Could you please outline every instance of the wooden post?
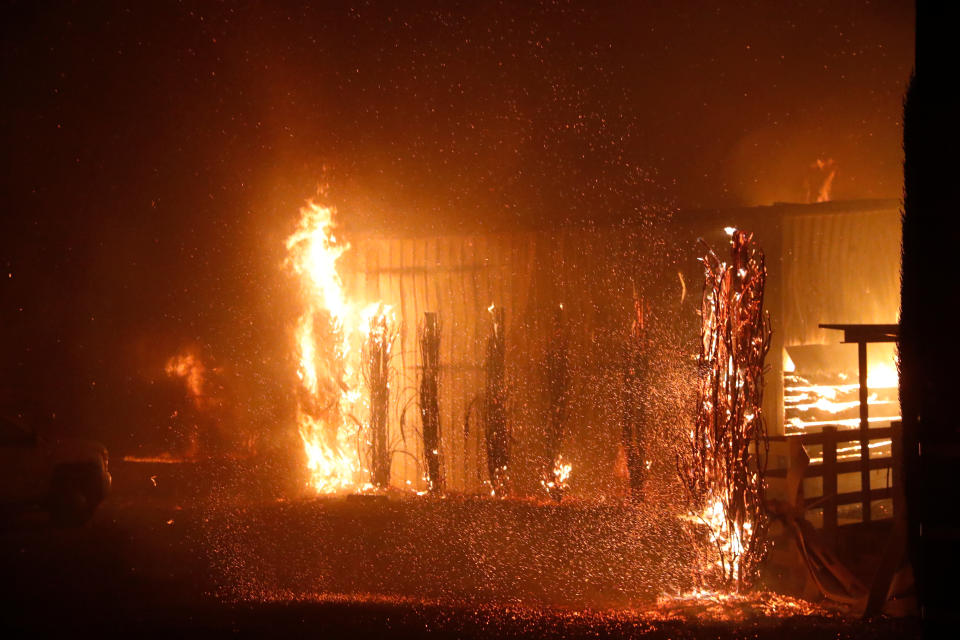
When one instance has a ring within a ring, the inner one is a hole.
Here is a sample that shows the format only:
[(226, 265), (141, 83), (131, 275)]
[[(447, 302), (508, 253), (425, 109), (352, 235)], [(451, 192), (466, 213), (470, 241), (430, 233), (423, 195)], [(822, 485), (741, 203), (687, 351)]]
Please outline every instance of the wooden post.
[(903, 480), (903, 454), (902, 421), (898, 420), (891, 422), (891, 442), (892, 492), (893, 512), (894, 522), (906, 518), (904, 485)]
[(837, 509), (838, 480), (837, 473), (837, 428), (833, 426), (825, 426), (823, 430), (822, 458), (823, 516), (823, 537), (831, 549), (836, 549), (838, 520)]
[(868, 371), (867, 354), (867, 342), (861, 341), (857, 343), (858, 347), (859, 400), (860, 418), (860, 447), (862, 506), (862, 516), (863, 522), (871, 522), (869, 447), (869, 419), (867, 375)]
[(905, 496), (903, 484), (903, 458), (902, 421), (892, 421), (891, 426), (891, 452), (893, 515), (893, 529), (886, 545), (872, 583), (863, 618), (868, 619), (881, 614), (896, 573), (902, 566), (907, 554), (907, 524), (905, 506)]

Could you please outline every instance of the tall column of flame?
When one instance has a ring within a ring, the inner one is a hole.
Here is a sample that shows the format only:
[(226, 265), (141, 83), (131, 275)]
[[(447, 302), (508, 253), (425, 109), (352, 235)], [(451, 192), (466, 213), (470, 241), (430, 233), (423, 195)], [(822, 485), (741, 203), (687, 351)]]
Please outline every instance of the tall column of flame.
[(351, 342), (351, 320), (355, 312), (347, 300), (336, 264), (350, 245), (338, 241), (334, 233), (334, 209), (309, 202), (302, 208), (298, 228), (286, 241), (288, 267), (300, 278), (302, 310), (295, 331), (295, 338), (300, 386), (298, 393), (297, 420), (299, 432), (304, 444), (311, 486), (319, 492), (329, 493), (354, 487), (359, 467), (356, 439), (356, 426), (348, 425), (346, 417), (357, 413), (360, 396), (358, 390), (358, 350)]

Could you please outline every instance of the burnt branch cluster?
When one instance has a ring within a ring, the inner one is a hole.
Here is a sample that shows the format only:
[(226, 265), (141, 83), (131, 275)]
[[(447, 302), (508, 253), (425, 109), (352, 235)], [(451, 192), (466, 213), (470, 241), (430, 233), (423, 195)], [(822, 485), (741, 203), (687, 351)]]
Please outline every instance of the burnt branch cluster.
[(769, 348), (771, 331), (769, 316), (762, 310), (766, 271), (763, 252), (748, 232), (734, 231), (731, 240), (729, 261), (723, 261), (707, 246), (702, 260), (705, 278), (701, 309), (702, 321), (698, 379), (698, 404), (694, 427), (678, 456), (678, 470), (689, 497), (691, 518), (705, 526), (709, 537), (708, 551), (715, 560), (705, 564), (703, 579), (725, 588), (745, 589), (754, 581), (766, 548), (765, 467), (769, 445), (761, 409), (763, 389), (764, 361)]
[(418, 402), (421, 419), (423, 448), (429, 491), (442, 493), (444, 486), (440, 451), (441, 443), (441, 432), (439, 402), (440, 346), (440, 326), (437, 314), (433, 312), (425, 312), (423, 321), (418, 331), (418, 340), (421, 364), (419, 386), (419, 398)]
[(510, 450), (510, 438), (506, 416), (505, 347), (505, 319), (504, 308), (494, 306), (491, 310), (493, 321), (492, 333), (487, 342), (485, 365), (485, 382), (482, 400), (482, 415), (487, 459), (488, 475), (492, 490), (498, 495), (503, 495), (507, 487)]
[(386, 313), (381, 311), (370, 322), (369, 333), (362, 355), (364, 380), (368, 389), (370, 406), (369, 435), (370, 464), (371, 482), (375, 487), (383, 489), (389, 486), (392, 452), (389, 441), (388, 421), (391, 368), (390, 364), (392, 347), (397, 335), (397, 328), (389, 323)]

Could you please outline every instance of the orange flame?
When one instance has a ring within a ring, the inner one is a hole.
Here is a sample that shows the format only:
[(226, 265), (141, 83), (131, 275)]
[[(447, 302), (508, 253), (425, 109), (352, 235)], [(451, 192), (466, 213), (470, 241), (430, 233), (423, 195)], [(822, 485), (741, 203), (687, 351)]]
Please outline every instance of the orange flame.
[[(791, 374), (792, 383), (784, 388), (784, 401), (787, 408), (802, 413), (814, 410), (824, 413), (837, 414), (859, 407), (859, 399), (855, 399), (843, 401), (838, 399), (841, 395), (850, 395), (859, 391), (859, 384), (855, 382), (847, 384), (811, 384), (802, 377), (795, 375), (795, 366), (792, 360), (787, 357), (784, 368), (785, 373)], [(870, 407), (892, 407), (897, 404), (895, 400), (884, 400), (874, 391), (896, 389), (899, 385), (899, 376), (896, 367), (889, 363), (873, 363), (869, 366), (867, 378), (868, 397), (867, 402)], [(824, 426), (855, 427), (860, 425), (860, 417), (819, 420), (811, 420), (796, 416), (787, 419), (787, 425), (790, 429), (799, 431)], [(871, 415), (867, 422), (880, 423), (900, 419), (900, 416), (881, 409), (882, 415)]]
[(827, 202), (831, 200), (832, 184), (837, 172), (836, 163), (832, 158), (822, 159), (819, 158), (810, 166), (817, 171), (820, 182), (816, 189), (816, 195), (814, 201), (818, 203)]
[(186, 387), (189, 397), (198, 409), (205, 409), (216, 403), (207, 390), (207, 376), (208, 370), (199, 357), (190, 350), (185, 350), (167, 360), (164, 371), (169, 377), (182, 379)]
[(554, 461), (551, 477), (541, 480), (541, 484), (548, 493), (557, 490), (564, 491), (568, 489), (568, 481), (572, 473), (572, 464), (564, 461), (561, 453)]
[(334, 210), (309, 201), (300, 211), (301, 217), (297, 229), (286, 241), (288, 256), (287, 264), (300, 279), (302, 310), (295, 329), (295, 345), (298, 362), (297, 374), (300, 381), (297, 412), (297, 427), (304, 445), (311, 486), (318, 492), (328, 493), (354, 487), (359, 464), (351, 445), (355, 432), (345, 420), (356, 398), (349, 391), (355, 384), (356, 370), (348, 332), (344, 324), (350, 311), (337, 265), (338, 261), (349, 248), (348, 244), (339, 242), (334, 234)]
[(335, 209), (309, 201), (300, 211), (301, 216), (297, 230), (285, 241), (288, 253), (287, 266), (300, 278), (302, 311), (295, 328), (295, 346), (298, 364), (299, 391), (297, 413), (297, 427), (304, 445), (311, 486), (319, 493), (364, 489), (359, 477), (363, 470), (359, 450), (362, 420), (369, 411), (368, 403), (361, 392), (361, 352), (373, 320), (382, 315), (392, 316), (392, 309), (378, 301), (361, 308), (348, 298), (338, 267), (340, 259), (350, 247), (349, 243), (339, 241), (335, 234)]
[(739, 574), (740, 563), (753, 535), (753, 524), (748, 518), (740, 522), (731, 523), (727, 517), (724, 506), (724, 500), (719, 496), (708, 501), (701, 513), (691, 513), (683, 517), (689, 521), (707, 525), (710, 545), (715, 552), (709, 555), (704, 561), (713, 565), (700, 567), (703, 573), (714, 571), (735, 576)]

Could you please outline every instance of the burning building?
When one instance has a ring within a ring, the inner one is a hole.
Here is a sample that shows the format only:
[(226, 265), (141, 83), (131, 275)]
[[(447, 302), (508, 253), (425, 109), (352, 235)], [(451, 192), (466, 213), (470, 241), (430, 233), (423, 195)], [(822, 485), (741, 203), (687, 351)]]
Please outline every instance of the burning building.
[[(543, 423), (548, 382), (544, 363), (553, 338), (555, 309), (563, 304), (570, 365), (577, 374), (570, 392), (568, 454), (581, 491), (611, 490), (620, 435), (609, 382), (617, 364), (599, 354), (609, 352), (629, 327), (634, 301), (644, 299), (652, 343), (683, 371), (683, 335), (696, 325), (694, 310), (699, 279), (693, 259), (679, 272), (664, 272), (656, 255), (663, 241), (628, 226), (621, 228), (429, 237), (390, 237), (361, 231), (350, 234), (350, 247), (335, 255), (339, 286), (332, 307), (351, 300), (357, 314), (369, 305), (382, 302), (392, 308), (398, 333), (391, 363), (395, 371), (395, 402), (391, 403), (388, 440), (397, 448), (391, 476), (393, 486), (425, 490), (423, 456), (401, 430), (404, 397), (417, 387), (417, 329), (426, 313), (436, 313), (444, 325), (439, 353), (442, 384), (439, 399), (447, 483), (452, 490), (473, 491), (488, 479), (475, 399), (483, 386), (484, 345), (494, 326), (491, 303), (505, 316), (507, 375), (512, 398), (508, 410), (518, 468), (511, 470), (517, 487), (532, 493), (539, 480), (531, 470), (547, 435)], [(899, 214), (896, 201), (856, 201), (779, 205), (731, 210), (678, 212), (672, 221), (674, 240), (690, 248), (699, 236), (717, 243), (727, 237), (721, 224), (753, 231), (766, 251), (769, 277), (764, 305), (772, 319), (772, 344), (767, 360), (765, 415), (771, 436), (815, 432), (827, 424), (849, 429), (859, 426), (856, 348), (819, 325), (827, 323), (897, 323)], [(870, 424), (880, 426), (897, 418), (895, 363), (890, 343), (869, 348)], [(685, 391), (676, 378), (654, 380), (650, 404), (682, 415)], [(364, 395), (357, 380), (346, 394)], [(359, 354), (359, 345), (339, 348)]]

